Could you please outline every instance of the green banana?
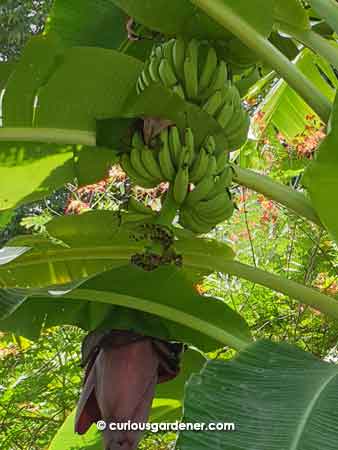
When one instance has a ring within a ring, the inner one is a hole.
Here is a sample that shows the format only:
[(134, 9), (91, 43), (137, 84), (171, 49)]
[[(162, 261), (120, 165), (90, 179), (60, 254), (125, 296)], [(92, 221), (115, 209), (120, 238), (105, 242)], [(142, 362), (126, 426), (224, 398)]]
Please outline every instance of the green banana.
[(217, 169), (217, 161), (215, 156), (213, 155), (209, 155), (208, 157), (208, 161), (207, 172), (206, 170), (207, 175), (216, 175)]
[(180, 155), (182, 151), (182, 142), (181, 144), (179, 129), (175, 126), (169, 128), (169, 144), (171, 155), (172, 160), (173, 162), (177, 169), (179, 166)]
[[(130, 158), (131, 164), (137, 173), (141, 176), (146, 179), (149, 179), (151, 182), (154, 178), (146, 169), (143, 163), (142, 164), (141, 153), (141, 149), (135, 147), (131, 149)], [(157, 185), (159, 181), (160, 180), (157, 180)]]
[(161, 45), (157, 45), (153, 50), (154, 53), (153, 53), (156, 58), (160, 60), (164, 56), (163, 54), (162, 47)]
[(180, 220), (180, 224), (184, 227), (197, 234), (204, 234), (209, 232), (209, 231), (213, 228), (201, 221), (195, 218), (193, 211), (190, 209), (181, 209)]
[(150, 81), (147, 75), (145, 70), (142, 70), (140, 77), (142, 82), (145, 87), (149, 87), (150, 85)]
[(215, 71), (213, 79), (211, 83), (207, 89), (203, 92), (202, 93), (202, 98), (207, 98), (211, 96), (215, 91), (219, 90), (223, 91), (226, 85), (227, 79), (227, 67), (225, 62), (224, 61), (220, 61)]
[(247, 113), (242, 107), (241, 109), (234, 113), (231, 122), (227, 127), (226, 132), (227, 135), (230, 136), (237, 133), (238, 131), (239, 130), (246, 127), (248, 114)]
[(193, 191), (189, 193), (186, 199), (186, 205), (188, 206), (192, 206), (199, 202), (201, 200), (206, 197), (213, 187), (214, 185), (214, 176), (207, 174), (195, 187)]
[(175, 73), (174, 73), (170, 64), (167, 59), (162, 59), (159, 66), (159, 72), (160, 78), (162, 82), (165, 86), (169, 88), (174, 86), (177, 82), (177, 79)]
[(173, 60), (176, 73), (177, 77), (180, 78), (183, 82), (184, 78), (184, 66), (185, 56), (186, 46), (184, 40), (180, 37), (176, 39), (174, 44), (172, 54), (173, 52)]
[(216, 158), (217, 163), (216, 166), (216, 175), (218, 175), (223, 172), (228, 160), (228, 154), (224, 151), (223, 151), (219, 153)]
[(230, 149), (234, 149), (241, 146), (245, 143), (249, 129), (250, 123), (250, 119), (248, 114), (242, 109), (242, 113), (237, 124), (236, 129), (231, 129), (228, 133), (228, 129), (226, 129), (227, 137)]
[(187, 148), (189, 154), (188, 165), (191, 166), (195, 158), (195, 140), (193, 132), (191, 128), (187, 128), (185, 131), (185, 145)]
[(234, 108), (232, 102), (228, 103), (225, 103), (220, 111), (215, 118), (222, 128), (226, 128), (229, 123), (231, 122), (233, 114), (234, 114)]
[(212, 80), (215, 71), (217, 67), (217, 64), (218, 60), (216, 52), (214, 48), (210, 47), (207, 56), (199, 82), (199, 90), (202, 92), (209, 86)]
[(173, 162), (171, 158), (169, 143), (169, 136), (168, 129), (166, 129), (161, 132), (160, 137), (162, 142), (162, 146), (159, 152), (159, 163), (161, 171), (167, 181), (173, 181), (176, 171)]
[(204, 176), (206, 173), (208, 165), (208, 155), (205, 149), (201, 148), (192, 166), (190, 174), (190, 178), (191, 182), (195, 184), (199, 182)]
[(212, 136), (208, 136), (205, 140), (204, 148), (205, 148), (208, 154), (214, 154), (216, 149), (216, 142), (214, 137)]
[(224, 92), (224, 99), (225, 103), (231, 103), (234, 108), (234, 112), (237, 108), (237, 106), (241, 104), (241, 101), (239, 93), (236, 87), (229, 80), (225, 83)]
[(181, 205), (184, 201), (187, 195), (189, 183), (189, 174), (188, 167), (186, 166), (181, 166), (178, 170), (178, 171), (175, 178), (173, 189), (173, 197), (175, 201), (178, 205)]
[(130, 156), (126, 153), (122, 155), (121, 162), (122, 168), (135, 183), (136, 185), (149, 189), (155, 187), (158, 183), (153, 180), (150, 180), (141, 176), (134, 168), (131, 163)]
[(194, 39), (189, 42), (187, 49), (184, 64), (184, 74), (185, 88), (188, 99), (192, 100), (197, 98), (198, 94), (198, 49), (199, 43)]
[(188, 149), (193, 153), (195, 148), (194, 136), (193, 132), (191, 128), (186, 128), (185, 131), (185, 144)]
[(153, 210), (149, 207), (145, 206), (142, 202), (137, 201), (134, 197), (130, 197), (128, 201), (128, 210), (139, 214), (146, 215), (153, 215), (155, 214)]
[(233, 174), (232, 169), (228, 164), (220, 175), (216, 180), (213, 187), (210, 191), (205, 197), (206, 200), (212, 199), (220, 193), (225, 191), (225, 189), (229, 187), (231, 185), (232, 179)]
[(138, 89), (139, 87), (140, 92), (143, 92), (146, 88), (146, 86), (145, 86), (141, 77), (139, 77), (137, 83)]
[(143, 136), (142, 138), (141, 132), (137, 131), (133, 133), (132, 140), (132, 147), (139, 148), (143, 148), (145, 144), (144, 143)]
[(229, 204), (224, 205), (224, 208), (223, 208), (216, 213), (212, 214), (203, 214), (200, 210), (196, 208), (196, 213), (198, 217), (206, 223), (207, 223), (213, 226), (213, 227), (222, 222), (223, 222), (228, 219), (232, 216), (234, 210), (234, 206), (232, 202), (227, 203)]
[(185, 146), (183, 146), (181, 152), (179, 156), (178, 164), (178, 168), (180, 168), (182, 166), (186, 166), (190, 167), (192, 160), (194, 156), (189, 148)]
[(225, 191), (218, 194), (213, 198), (208, 200), (203, 200), (198, 203), (198, 207), (196, 207), (196, 208), (201, 215), (205, 215), (205, 216), (209, 215), (211, 216), (219, 214), (223, 209), (227, 207), (228, 204), (232, 202), (227, 192)]
[(168, 61), (171, 67), (174, 67), (173, 52), (173, 48), (175, 43), (175, 39), (170, 39), (170, 40), (166, 42), (163, 46), (163, 50), (164, 56)]
[(223, 105), (223, 98), (222, 91), (218, 90), (211, 95), (203, 106), (202, 109), (209, 114), (209, 115), (214, 116), (217, 112)]
[(149, 76), (154, 83), (156, 83), (160, 82), (159, 69), (160, 60), (154, 57), (151, 57), (150, 60), (148, 67)]
[(141, 151), (141, 159), (144, 166), (151, 176), (157, 179), (164, 180), (164, 176), (161, 172), (159, 164), (157, 159), (155, 155), (155, 150), (152, 150), (146, 147), (144, 147)]
[(185, 94), (183, 89), (181, 85), (177, 84), (179, 85), (175, 85), (172, 89), (173, 92), (183, 99), (185, 99)]

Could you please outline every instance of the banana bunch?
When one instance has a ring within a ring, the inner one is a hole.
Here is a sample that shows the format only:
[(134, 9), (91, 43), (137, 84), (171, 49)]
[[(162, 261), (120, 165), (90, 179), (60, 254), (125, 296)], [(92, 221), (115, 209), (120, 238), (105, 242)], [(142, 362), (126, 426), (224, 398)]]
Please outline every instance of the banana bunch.
[[(121, 158), (121, 165), (130, 178), (138, 185), (145, 188), (152, 188), (165, 181), (170, 183), (170, 189), (174, 202), (180, 210), (180, 224), (198, 234), (210, 231), (214, 226), (230, 217), (233, 211), (233, 205), (227, 189), (231, 185), (232, 177), (232, 170), (228, 163), (228, 157), (226, 151), (217, 151), (215, 139), (211, 136), (207, 137), (201, 146), (196, 145), (194, 134), (189, 127), (182, 132), (174, 125), (161, 131), (152, 149), (145, 145), (141, 132), (136, 131), (132, 138), (132, 144), (130, 153), (124, 153)], [(130, 198), (129, 209), (139, 215), (148, 216), (154, 214), (150, 209)]]
[(132, 138), (132, 147), (130, 153), (123, 153), (121, 157), (121, 164), (123, 169), (135, 184), (144, 188), (153, 188), (165, 180), (165, 178), (162, 172), (157, 156), (157, 151), (149, 148), (145, 144), (141, 132), (136, 131)]
[(238, 148), (246, 141), (249, 125), (249, 116), (243, 108), (238, 90), (228, 79), (227, 66), (225, 62), (219, 59), (214, 48), (209, 46), (194, 39), (188, 42), (180, 38), (170, 40), (165, 43), (154, 48), (137, 82), (137, 92), (140, 93), (152, 84), (159, 83), (170, 89), (182, 98), (198, 105), (216, 120), (224, 130), (228, 140), (229, 149)]
[(228, 188), (231, 184), (232, 178), (232, 170), (230, 166), (226, 165), (221, 173), (215, 177), (209, 176), (204, 177), (187, 196), (180, 210), (180, 218), (179, 223), (184, 227), (197, 234), (207, 233), (219, 223), (231, 217), (234, 207)]

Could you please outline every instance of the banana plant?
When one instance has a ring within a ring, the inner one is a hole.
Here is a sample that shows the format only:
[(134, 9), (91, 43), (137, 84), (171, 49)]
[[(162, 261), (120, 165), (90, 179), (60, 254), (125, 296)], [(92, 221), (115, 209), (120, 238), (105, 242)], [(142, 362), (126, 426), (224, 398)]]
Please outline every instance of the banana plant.
[[(252, 281), (308, 305), (334, 318), (338, 318), (338, 300), (295, 281), (237, 262), (233, 249), (208, 237), (209, 232), (232, 216), (235, 207), (230, 190), (233, 182), (252, 189), (288, 208), (291, 212), (328, 231), (334, 240), (338, 241), (338, 215), (333, 206), (338, 185), (336, 72), (338, 67), (338, 53), (335, 36), (338, 20), (338, 6), (332, 1), (310, 0), (311, 9), (298, 0), (171, 0), (149, 0), (146, 5), (136, 0), (55, 0), (44, 34), (30, 39), (18, 63), (0, 63), (1, 110), (0, 145), (0, 223), (6, 222), (16, 207), (43, 198), (76, 178), (80, 187), (103, 179), (113, 165), (119, 164), (133, 185), (147, 190), (162, 186), (161, 205), (156, 212), (131, 196), (127, 206), (117, 211), (95, 211), (76, 216), (59, 217), (47, 223), (44, 234), (16, 236), (0, 250), (0, 328), (34, 340), (43, 328), (67, 323), (87, 329), (89, 336), (127, 336), (125, 340), (95, 339), (85, 363), (84, 386), (76, 417), (74, 412), (57, 434), (49, 450), (64, 448), (64, 438), (73, 449), (102, 448), (101, 435), (91, 429), (86, 439), (76, 435), (72, 429), (83, 434), (97, 419), (170, 418), (182, 416), (185, 382), (195, 373), (186, 386), (185, 418), (197, 421), (210, 406), (209, 417), (222, 417), (229, 407), (234, 417), (250, 429), (251, 408), (240, 407), (234, 395), (224, 395), (228, 373), (237, 372), (232, 382), (248, 406), (257, 404), (256, 387), (269, 398), (286, 384), (276, 369), (282, 366), (289, 377), (299, 354), (298, 368), (321, 368), (309, 389), (302, 391), (302, 383), (292, 383), (302, 399), (302, 421), (284, 432), (291, 435), (284, 440), (284, 449), (312, 449), (316, 437), (309, 430), (316, 403), (325, 398), (327, 386), (336, 374), (308, 356), (289, 349), (283, 359), (279, 346), (254, 344), (246, 320), (218, 299), (201, 295), (195, 287), (205, 275), (220, 272)], [(261, 108), (267, 119), (290, 139), (306, 127), (305, 115), (314, 114), (325, 124), (327, 137), (305, 171), (301, 192), (235, 163), (248, 138), (250, 117), (241, 100), (269, 87), (270, 80), (276, 80)], [(253, 449), (261, 445), (260, 433), (239, 433), (232, 441), (222, 434), (201, 433), (194, 436), (182, 432), (178, 442), (181, 449), (223, 447)], [(238, 359), (228, 365), (206, 362), (207, 353), (226, 345), (239, 352)], [(105, 448), (135, 449), (140, 436), (104, 434)], [(272, 428), (277, 411), (287, 418), (288, 408), (280, 410), (274, 401), (260, 399), (261, 417)], [(274, 389), (235, 365), (253, 366), (252, 370), (272, 373)], [(321, 429), (329, 449), (338, 432), (336, 427), (329, 432)], [(271, 434), (264, 445), (279, 449), (278, 434)], [(207, 395), (199, 405), (192, 405), (202, 385)], [(101, 373), (121, 374), (113, 387)], [(130, 377), (137, 403), (131, 405), (128, 393)], [(293, 391), (283, 390), (285, 404), (292, 400)], [(134, 357), (137, 347), (147, 358)], [(213, 390), (210, 385), (215, 378), (220, 386)], [(334, 416), (333, 407), (324, 414)]]

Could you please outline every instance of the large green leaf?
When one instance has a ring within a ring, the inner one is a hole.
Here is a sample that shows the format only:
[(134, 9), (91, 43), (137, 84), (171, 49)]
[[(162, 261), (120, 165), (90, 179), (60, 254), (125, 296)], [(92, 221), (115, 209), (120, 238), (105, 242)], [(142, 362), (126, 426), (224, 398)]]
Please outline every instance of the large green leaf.
[(338, 399), (338, 369), (336, 365), (325, 363), (295, 347), (285, 344), (276, 344), (269, 342), (259, 342), (250, 346), (233, 360), (228, 362), (217, 360), (208, 362), (199, 375), (192, 376), (186, 388), (184, 411), (184, 422), (203, 423), (234, 423), (236, 432), (212, 431), (195, 432), (189, 431), (182, 432), (179, 437), (178, 445), (181, 450), (212, 450), (218, 448), (225, 450), (312, 450), (322, 448), (328, 450), (337, 449), (338, 429), (338, 414), (336, 406)]
[[(8, 242), (2, 252), (6, 252), (6, 257), (0, 260), (0, 286), (7, 288), (41, 288), (70, 283), (109, 269), (114, 266), (121, 266), (129, 262), (132, 255), (144, 249), (145, 241), (134, 239), (132, 235), (136, 230), (132, 222), (136, 220), (133, 215), (115, 213), (108, 211), (91, 211), (81, 215), (57, 217), (46, 225), (47, 236), (40, 236), (25, 235), (17, 237)], [(200, 256), (204, 261), (208, 261), (208, 257), (217, 257), (225, 259), (233, 259), (234, 253), (227, 245), (206, 239), (182, 239), (175, 241), (178, 253), (182, 255), (185, 264), (185, 254)], [(210, 274), (214, 269), (211, 262), (210, 268), (206, 262), (202, 267), (206, 267)]]
[(126, 23), (127, 17), (120, 9), (115, 7), (110, 0), (97, 0), (94, 2), (91, 0), (55, 0), (47, 24), (46, 29), (47, 33), (57, 33), (65, 45), (69, 47), (76, 46), (88, 46), (117, 49), (127, 37)]
[(109, 168), (117, 162), (117, 156), (114, 151), (105, 148), (55, 144), (48, 144), (28, 142), (0, 142), (0, 210), (12, 208), (24, 203), (33, 201), (42, 198), (67, 183), (77, 179), (80, 185), (91, 184), (107, 176)]
[(33, 121), (34, 111), (34, 102), (39, 88), (44, 84), (59, 62), (63, 51), (60, 42), (54, 35), (47, 38), (43, 36), (36, 36), (31, 39), (26, 46), (20, 59), (10, 77), (6, 85), (6, 89), (2, 104), (2, 110), (3, 126), (13, 126), (18, 127), (31, 126)]
[(94, 424), (85, 435), (80, 436), (74, 432), (74, 425), (75, 421), (76, 409), (74, 409), (72, 413), (68, 415), (65, 421), (59, 429), (47, 450), (65, 450), (63, 449), (72, 450), (103, 450), (103, 445), (101, 435)]
[[(8, 263), (4, 262), (0, 266), (0, 285), (7, 288), (39, 288), (70, 283), (77, 280), (84, 279), (101, 272), (129, 262), (131, 255), (143, 248), (144, 243), (130, 239), (130, 230), (126, 225), (120, 226), (120, 215), (107, 211), (93, 211), (77, 216), (66, 216), (58, 217), (46, 225), (48, 236), (20, 236), (13, 239), (6, 244), (7, 253), (13, 252), (14, 259)], [(31, 249), (20, 256), (16, 257), (20, 248)]]
[[(260, 110), (263, 112), (265, 124), (273, 123), (288, 140), (292, 140), (297, 135), (303, 133), (308, 123), (306, 116), (316, 114), (285, 81), (281, 80), (274, 87), (268, 95), (262, 105)], [(337, 79), (332, 69), (321, 57), (306, 49), (299, 54), (295, 61), (296, 66), (310, 79), (327, 98), (333, 101), (335, 94), (335, 90), (332, 86), (337, 87)], [(330, 85), (323, 77), (320, 70), (323, 72), (330, 82)]]
[(188, 343), (205, 351), (211, 351), (225, 344), (243, 347), (250, 341), (250, 334), (245, 321), (223, 302), (217, 299), (199, 296), (183, 270), (173, 267), (163, 267), (149, 273), (130, 265), (126, 265), (112, 270), (85, 282), (78, 288), (63, 296), (41, 294), (40, 296), (34, 295), (5, 320), (0, 322), (0, 329), (13, 331), (28, 338), (33, 338), (38, 335), (43, 325), (48, 327), (64, 323), (76, 325), (88, 330), (99, 329), (133, 329), (141, 333), (169, 340), (176, 340)]
[[(165, 34), (174, 35), (182, 34), (199, 38), (215, 40), (217, 39), (222, 40), (229, 37), (229, 32), (226, 31), (198, 9), (188, 0), (172, 0), (169, 2), (165, 0), (150, 0), (145, 3), (137, 0), (112, 0), (113, 3), (121, 8), (130, 16), (134, 17), (136, 21), (141, 23), (152, 29), (159, 31)], [(252, 0), (249, 2), (246, 0), (223, 0), (226, 5), (230, 7), (235, 13), (254, 27), (259, 32), (266, 36), (271, 33), (273, 22), (273, 3), (269, 0)]]
[(303, 7), (301, 0), (274, 0), (275, 5), (274, 14), (275, 20), (279, 28), (283, 29), (284, 25), (294, 27), (298, 29), (306, 30), (311, 28), (310, 20), (306, 11)]
[(49, 17), (46, 26), (46, 34), (57, 34), (65, 47), (84, 46), (99, 47), (118, 50), (144, 60), (150, 52), (152, 44), (151, 39), (141, 39), (137, 41), (132, 41), (128, 40), (127, 24), (128, 17), (121, 9), (112, 4), (111, 0), (77, 0), (55, 0)]
[(338, 98), (336, 97), (333, 113), (330, 121), (329, 134), (317, 151), (314, 159), (309, 166), (305, 174), (304, 182), (307, 187), (310, 194), (311, 200), (322, 222), (338, 243), (338, 213), (335, 207), (338, 188)]
[(36, 115), (35, 125), (42, 128), (51, 126), (64, 129), (95, 130), (95, 119), (103, 119), (117, 116), (129, 95), (136, 92), (136, 82), (143, 65), (139, 60), (115, 51), (97, 48), (82, 47), (70, 49), (65, 51), (63, 63), (51, 77), (48, 83), (39, 92), (39, 108)]
[(136, 93), (136, 80), (143, 66), (139, 60), (116, 51), (99, 48), (79, 47), (64, 49), (57, 38), (52, 35), (47, 37), (41, 36), (32, 38), (27, 45), (15, 71), (11, 75), (7, 84), (3, 100), (3, 126), (8, 127), (30, 127), (53, 128), (95, 131), (95, 119), (114, 117), (130, 94)]

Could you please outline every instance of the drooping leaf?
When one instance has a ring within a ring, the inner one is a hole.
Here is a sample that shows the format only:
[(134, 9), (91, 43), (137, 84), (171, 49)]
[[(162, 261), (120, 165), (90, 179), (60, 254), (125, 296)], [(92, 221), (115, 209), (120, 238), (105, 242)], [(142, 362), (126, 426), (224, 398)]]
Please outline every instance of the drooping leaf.
[[(41, 288), (69, 283), (129, 262), (132, 255), (144, 249), (144, 245), (149, 241), (135, 240), (132, 235), (136, 229), (132, 222), (136, 219), (130, 214), (121, 214), (108, 211), (91, 211), (81, 215), (57, 217), (46, 225), (47, 236), (34, 236), (27, 235), (19, 236), (9, 241), (1, 251), (5, 257), (0, 268), (0, 281), (3, 287), (10, 288)], [(190, 261), (190, 256), (201, 257), (202, 265), (209, 273), (215, 270), (213, 266), (213, 257), (233, 259), (234, 255), (233, 251), (226, 245), (213, 240), (203, 239), (181, 239), (175, 241), (176, 251), (183, 256), (183, 264), (189, 269), (197, 267), (194, 261)]]
[(80, 185), (90, 184), (100, 180), (106, 176), (110, 167), (117, 162), (117, 156), (114, 151), (105, 148), (55, 144), (48, 144), (28, 142), (0, 142), (0, 210), (7, 209), (45, 197), (54, 190), (60, 188), (66, 183), (77, 179)]
[[(229, 37), (229, 32), (226, 31), (198, 9), (188, 0), (172, 0), (168, 2), (164, 0), (153, 0), (149, 1), (145, 4), (136, 0), (112, 0), (114, 4), (118, 6), (122, 9), (130, 16), (134, 17), (136, 21), (145, 25), (150, 28), (169, 35), (185, 35), (198, 38), (214, 40), (223, 40)], [(248, 2), (245, 0), (238, 0), (235, 2), (231, 0), (223, 0), (224, 3), (232, 9), (240, 18), (245, 20), (259, 32), (266, 36), (271, 32), (273, 21), (273, 2), (264, 0), (252, 0)], [(264, 10), (264, 14), (260, 13)]]
[(259, 342), (250, 346), (231, 361), (214, 360), (207, 363), (200, 374), (192, 376), (186, 388), (184, 411), (184, 422), (203, 423), (234, 423), (236, 432), (212, 431), (195, 432), (185, 431), (180, 433), (178, 445), (181, 450), (202, 450), (220, 448), (227, 450), (247, 450), (262, 449), (271, 450), (309, 450), (320, 448), (335, 450), (337, 445), (338, 429), (337, 401), (338, 373), (337, 366), (323, 362), (295, 347), (285, 344), (277, 344), (270, 342)]
[(336, 197), (338, 189), (338, 99), (336, 98), (334, 105), (333, 113), (330, 120), (329, 134), (320, 146), (315, 155), (315, 159), (309, 165), (305, 173), (304, 182), (309, 192), (311, 200), (322, 222), (335, 240), (338, 242), (338, 215), (337, 210), (334, 206), (336, 203)]
[(83, 283), (79, 288), (73, 290), (64, 296), (48, 296), (44, 293), (38, 296), (34, 295), (21, 306), (13, 315), (0, 322), (1, 329), (10, 330), (31, 339), (38, 335), (43, 324), (48, 327), (66, 323), (79, 326), (90, 331), (94, 329), (132, 329), (137, 332), (167, 340), (185, 342), (207, 352), (226, 344), (242, 347), (250, 341), (250, 334), (245, 321), (223, 302), (217, 299), (198, 295), (189, 279), (182, 270), (174, 267), (162, 267), (152, 272), (145, 272), (141, 269), (129, 265), (111, 270)]
[[(0, 282), (4, 287), (41, 288), (64, 284), (79, 280), (123, 264), (129, 261), (132, 254), (143, 248), (143, 243), (130, 240), (130, 230), (125, 226), (121, 227), (119, 215), (108, 211), (93, 211), (77, 216), (69, 216), (57, 217), (46, 225), (48, 236), (19, 236), (8, 242), (4, 250), (9, 250), (13, 249), (14, 259), (0, 266)], [(20, 248), (25, 249), (25, 253), (21, 256), (15, 257), (19, 252)]]

